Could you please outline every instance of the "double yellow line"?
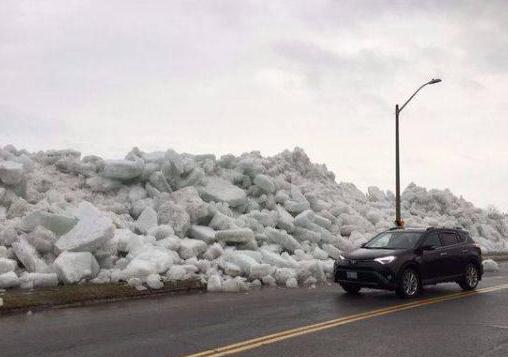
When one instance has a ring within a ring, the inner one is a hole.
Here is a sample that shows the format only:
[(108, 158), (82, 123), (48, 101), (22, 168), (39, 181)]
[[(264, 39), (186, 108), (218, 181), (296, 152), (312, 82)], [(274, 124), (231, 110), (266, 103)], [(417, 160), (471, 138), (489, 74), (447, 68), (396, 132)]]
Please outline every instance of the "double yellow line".
[(465, 297), (504, 289), (508, 289), (508, 284), (503, 284), (471, 291), (454, 293), (439, 297), (419, 300), (412, 302), (369, 311), (323, 322), (304, 326), (244, 341), (226, 346), (189, 355), (186, 357), (224, 356), (249, 350), (262, 346), (298, 336), (315, 332), (362, 320), (423, 306)]

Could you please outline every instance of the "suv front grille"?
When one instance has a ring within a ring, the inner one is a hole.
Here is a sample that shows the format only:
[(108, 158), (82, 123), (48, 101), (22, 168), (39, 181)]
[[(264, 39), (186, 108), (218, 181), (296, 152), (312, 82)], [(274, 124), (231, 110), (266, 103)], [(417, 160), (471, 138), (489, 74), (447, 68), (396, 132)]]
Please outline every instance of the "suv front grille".
[(365, 283), (377, 283), (379, 279), (377, 278), (376, 274), (372, 271), (366, 270), (344, 269), (342, 267), (337, 270), (336, 275), (336, 279), (343, 280), (351, 280), (349, 279), (347, 277), (347, 271), (353, 271), (357, 273), (357, 279), (352, 280), (350, 281), (353, 281)]

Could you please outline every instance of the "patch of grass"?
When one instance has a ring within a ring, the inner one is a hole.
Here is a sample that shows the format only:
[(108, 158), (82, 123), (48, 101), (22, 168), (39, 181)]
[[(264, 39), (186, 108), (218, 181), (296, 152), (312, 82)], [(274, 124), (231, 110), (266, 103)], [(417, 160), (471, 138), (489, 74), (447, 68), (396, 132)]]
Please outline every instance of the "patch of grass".
[(199, 280), (195, 279), (172, 282), (166, 282), (163, 288), (156, 290), (150, 289), (139, 291), (134, 288), (130, 287), (125, 283), (90, 284), (74, 285), (64, 285), (53, 288), (26, 290), (18, 289), (8, 290), (0, 294), (0, 296), (3, 300), (3, 305), (0, 309), (0, 314), (8, 312), (23, 311), (46, 308), (64, 306), (77, 306), (106, 301), (145, 297), (194, 290), (205, 290), (207, 286)]

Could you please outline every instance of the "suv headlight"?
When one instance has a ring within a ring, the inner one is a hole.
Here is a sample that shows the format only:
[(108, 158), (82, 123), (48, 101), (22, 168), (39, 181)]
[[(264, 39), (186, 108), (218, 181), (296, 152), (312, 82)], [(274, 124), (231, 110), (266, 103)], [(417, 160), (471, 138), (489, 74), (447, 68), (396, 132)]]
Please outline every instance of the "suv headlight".
[(345, 260), (344, 256), (340, 255), (339, 255), (335, 263), (337, 265), (345, 265)]
[(384, 256), (386, 257), (382, 257), (374, 259), (374, 261), (378, 262), (382, 264), (387, 264), (392, 262), (397, 258), (394, 256)]

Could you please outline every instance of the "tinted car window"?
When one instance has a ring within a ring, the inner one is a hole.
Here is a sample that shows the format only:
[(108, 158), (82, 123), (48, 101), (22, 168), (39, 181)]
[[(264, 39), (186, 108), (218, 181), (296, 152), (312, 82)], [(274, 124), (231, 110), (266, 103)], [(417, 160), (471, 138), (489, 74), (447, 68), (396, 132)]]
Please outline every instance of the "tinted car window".
[(455, 244), (457, 243), (457, 238), (455, 234), (454, 233), (444, 232), (442, 233), (440, 233), (440, 237), (442, 245), (445, 246)]
[(421, 233), (417, 232), (383, 232), (365, 244), (364, 248), (379, 249), (405, 249), (414, 248), (416, 244), (421, 236)]
[(428, 245), (436, 248), (441, 246), (441, 242), (437, 233), (431, 233), (426, 237), (424, 242), (423, 245)]

